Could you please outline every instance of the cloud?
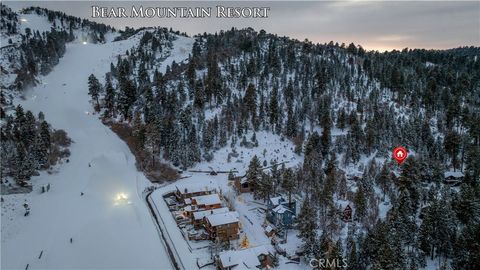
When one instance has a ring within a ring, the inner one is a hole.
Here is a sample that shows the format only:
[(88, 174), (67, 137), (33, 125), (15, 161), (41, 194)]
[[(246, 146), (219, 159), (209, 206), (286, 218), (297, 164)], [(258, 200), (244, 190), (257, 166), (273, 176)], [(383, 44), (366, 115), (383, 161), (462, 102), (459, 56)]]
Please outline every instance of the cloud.
[(139, 5), (150, 6), (214, 6), (220, 4), (227, 6), (271, 6), (270, 19), (218, 19), (214, 18), (204, 19), (94, 19), (97, 21), (110, 24), (121, 29), (125, 27), (156, 26), (170, 27), (192, 34), (225, 30), (234, 27), (240, 28), (247, 27), (252, 27), (257, 30), (264, 29), (269, 32), (302, 40), (306, 38), (315, 42), (324, 43), (330, 41), (359, 44), (368, 49), (401, 49), (405, 47), (414, 48), (437, 48), (441, 49), (462, 46), (480, 46), (480, 1), (465, 2), (441, 1), (329, 1), (259, 1), (255, 2), (243, 1), (212, 2), (206, 1), (176, 2), (143, 2), (139, 1), (127, 2), (108, 1), (104, 2), (69, 2), (59, 1), (33, 2), (7, 2), (6, 4), (14, 7), (34, 5), (62, 11), (72, 15), (91, 19), (90, 9), (92, 4), (110, 7)]

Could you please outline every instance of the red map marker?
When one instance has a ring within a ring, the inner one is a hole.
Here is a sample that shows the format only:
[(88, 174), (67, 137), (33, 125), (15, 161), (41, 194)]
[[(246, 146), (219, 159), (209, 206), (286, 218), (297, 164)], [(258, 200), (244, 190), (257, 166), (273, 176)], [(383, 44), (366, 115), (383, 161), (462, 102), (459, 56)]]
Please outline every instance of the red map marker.
[(398, 147), (393, 150), (393, 158), (399, 163), (397, 164), (402, 164), (405, 159), (407, 158), (408, 154), (407, 150), (403, 147)]

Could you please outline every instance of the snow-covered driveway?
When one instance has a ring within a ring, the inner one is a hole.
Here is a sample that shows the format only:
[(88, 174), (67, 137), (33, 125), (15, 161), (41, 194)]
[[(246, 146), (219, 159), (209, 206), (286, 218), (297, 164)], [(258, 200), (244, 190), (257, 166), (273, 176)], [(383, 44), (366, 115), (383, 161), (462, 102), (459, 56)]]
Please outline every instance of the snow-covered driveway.
[[(103, 83), (103, 75), (110, 69), (110, 63), (116, 59), (116, 55), (124, 53), (134, 45), (135, 39), (101, 45), (75, 43), (67, 45), (67, 52), (50, 74), (42, 79), (42, 83), (27, 94), (27, 99), (19, 102), (24, 108), (36, 113), (43, 111), (47, 120), (57, 129), (64, 129), (73, 140), (70, 162), (61, 166), (58, 173), (50, 175), (45, 173), (33, 179), (34, 189), (32, 193), (27, 195), (4, 196), (6, 201), (16, 208), (2, 217), (1, 269), (25, 269), (28, 263), (30, 269), (122, 269), (171, 269), (172, 265), (157, 232), (151, 216), (141, 194), (148, 181), (135, 167), (135, 161), (126, 144), (100, 122), (97, 115), (93, 115), (87, 92), (87, 76), (93, 72)], [(24, 218), (20, 206), (26, 197), (31, 207), (31, 215)], [(44, 183), (51, 183), (52, 187), (49, 193), (40, 194), (39, 186)]]

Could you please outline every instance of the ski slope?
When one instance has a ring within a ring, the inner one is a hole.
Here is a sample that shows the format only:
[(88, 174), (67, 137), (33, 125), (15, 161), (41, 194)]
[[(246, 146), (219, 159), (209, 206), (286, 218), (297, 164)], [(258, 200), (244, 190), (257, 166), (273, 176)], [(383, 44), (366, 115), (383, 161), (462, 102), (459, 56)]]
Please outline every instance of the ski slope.
[[(27, 194), (2, 196), (5, 201), (2, 205), (1, 269), (10, 269), (43, 269), (171, 269), (172, 265), (167, 254), (142, 195), (142, 191), (149, 183), (142, 173), (135, 169), (135, 159), (126, 145), (93, 114), (88, 94), (87, 78), (92, 72), (103, 83), (104, 74), (109, 70), (111, 61), (116, 61), (116, 56), (133, 47), (140, 37), (136, 36), (124, 41), (101, 44), (92, 44), (72, 43), (67, 45), (67, 52), (50, 74), (42, 78), (42, 83), (28, 92), (25, 99), (15, 101), (35, 114), (42, 112), (55, 129), (64, 129), (73, 140), (69, 162), (61, 165), (56, 173), (50, 174), (44, 173), (32, 179), (33, 193)], [(173, 51), (183, 50), (190, 51), (192, 42), (189, 38), (179, 38), (174, 44)], [(22, 204), (26, 201), (30, 204), (31, 214), (24, 218)], [(189, 55), (186, 53), (167, 58), (165, 62), (174, 60), (178, 62)], [(47, 183), (51, 184), (51, 189), (48, 193), (40, 194), (40, 186)]]

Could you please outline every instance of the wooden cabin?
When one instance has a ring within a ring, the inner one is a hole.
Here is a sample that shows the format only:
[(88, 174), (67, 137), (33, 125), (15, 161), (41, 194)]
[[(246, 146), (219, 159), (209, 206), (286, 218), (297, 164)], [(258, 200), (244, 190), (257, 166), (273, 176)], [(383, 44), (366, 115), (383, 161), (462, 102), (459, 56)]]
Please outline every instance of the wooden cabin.
[(234, 185), (237, 192), (242, 193), (247, 193), (252, 192), (252, 188), (249, 183), (247, 179), (245, 178), (240, 177), (236, 177), (234, 180)]
[(207, 232), (212, 240), (216, 240), (222, 242), (232, 240), (239, 239), (239, 224), (238, 213), (231, 210), (230, 212), (211, 215), (205, 217), (204, 225)]
[(349, 222), (352, 221), (352, 207), (351, 209), (350, 205), (347, 205), (343, 212), (343, 219), (345, 222)]
[(444, 173), (444, 183), (452, 186), (456, 186), (461, 184), (462, 183), (464, 179), (464, 175), (462, 172), (454, 171), (449, 171)]
[(197, 229), (203, 226), (204, 225), (205, 217), (216, 214), (226, 213), (230, 211), (229, 210), (227, 207), (224, 207), (215, 209), (194, 212), (192, 218), (192, 223), (196, 229)]
[[(193, 197), (185, 199), (186, 203), (187, 204), (184, 208), (184, 215), (191, 218), (195, 212), (208, 210), (220, 208), (222, 207), (222, 202), (218, 194), (215, 193), (213, 194)], [(188, 201), (189, 203), (188, 205), (187, 203)]]
[(216, 194), (212, 194), (200, 196), (196, 196), (191, 198), (191, 205), (196, 207), (197, 205), (198, 209), (206, 210), (219, 208), (222, 206), (222, 202), (218, 194), (214, 193)]

